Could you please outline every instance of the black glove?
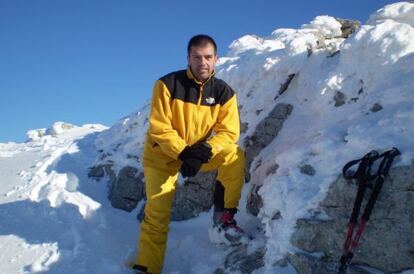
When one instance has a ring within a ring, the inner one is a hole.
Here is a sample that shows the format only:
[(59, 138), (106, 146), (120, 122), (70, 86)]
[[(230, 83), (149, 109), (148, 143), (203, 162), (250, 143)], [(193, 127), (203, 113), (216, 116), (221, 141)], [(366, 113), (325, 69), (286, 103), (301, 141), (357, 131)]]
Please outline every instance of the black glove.
[(192, 146), (188, 146), (180, 153), (178, 157), (181, 161), (185, 162), (189, 159), (198, 159), (203, 163), (207, 163), (210, 159), (212, 156), (212, 149), (210, 145), (204, 142), (200, 142), (198, 143), (197, 143)]
[(192, 177), (196, 175), (199, 171), (202, 165), (202, 161), (200, 159), (196, 158), (187, 158), (182, 164), (180, 170), (180, 172), (184, 178), (187, 177)]

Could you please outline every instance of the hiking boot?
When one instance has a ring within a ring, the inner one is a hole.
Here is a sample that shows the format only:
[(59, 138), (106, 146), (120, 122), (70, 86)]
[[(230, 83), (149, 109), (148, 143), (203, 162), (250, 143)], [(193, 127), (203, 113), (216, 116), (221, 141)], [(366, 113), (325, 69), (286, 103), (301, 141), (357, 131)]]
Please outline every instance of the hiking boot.
[(247, 243), (248, 238), (243, 230), (239, 227), (234, 219), (234, 215), (238, 209), (225, 209), (222, 211), (214, 211), (213, 216), (213, 224), (211, 228), (210, 226), (209, 233), (209, 237), (211, 242), (217, 244), (234, 245), (238, 245), (243, 243)]

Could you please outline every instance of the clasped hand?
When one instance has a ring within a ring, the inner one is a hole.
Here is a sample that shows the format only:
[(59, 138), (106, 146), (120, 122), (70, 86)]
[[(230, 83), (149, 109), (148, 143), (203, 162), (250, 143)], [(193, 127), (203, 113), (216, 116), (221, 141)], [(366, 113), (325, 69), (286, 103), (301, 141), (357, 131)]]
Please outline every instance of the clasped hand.
[(204, 142), (194, 144), (193, 146), (188, 146), (182, 151), (178, 157), (183, 162), (181, 166), (180, 171), (183, 177), (193, 177), (198, 173), (201, 168), (202, 164), (208, 162), (212, 156), (212, 149), (209, 144)]

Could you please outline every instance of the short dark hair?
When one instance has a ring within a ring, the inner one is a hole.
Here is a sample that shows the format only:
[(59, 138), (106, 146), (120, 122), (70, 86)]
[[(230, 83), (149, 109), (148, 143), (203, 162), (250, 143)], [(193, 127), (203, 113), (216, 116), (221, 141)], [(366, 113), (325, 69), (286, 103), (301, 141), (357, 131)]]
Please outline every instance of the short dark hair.
[(191, 38), (188, 43), (187, 50), (188, 55), (190, 54), (192, 45), (193, 46), (203, 46), (209, 43), (213, 45), (215, 53), (216, 55), (217, 53), (217, 47), (216, 43), (213, 38), (207, 35), (203, 34), (198, 34), (200, 35), (196, 35)]

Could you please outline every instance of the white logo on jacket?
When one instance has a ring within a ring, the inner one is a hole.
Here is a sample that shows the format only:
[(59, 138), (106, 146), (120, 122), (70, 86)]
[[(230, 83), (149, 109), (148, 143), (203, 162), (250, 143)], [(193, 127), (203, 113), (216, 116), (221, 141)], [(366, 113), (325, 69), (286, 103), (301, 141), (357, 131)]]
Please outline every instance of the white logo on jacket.
[(206, 102), (209, 104), (214, 104), (215, 103), (215, 99), (212, 97), (208, 97), (207, 99), (206, 97)]

